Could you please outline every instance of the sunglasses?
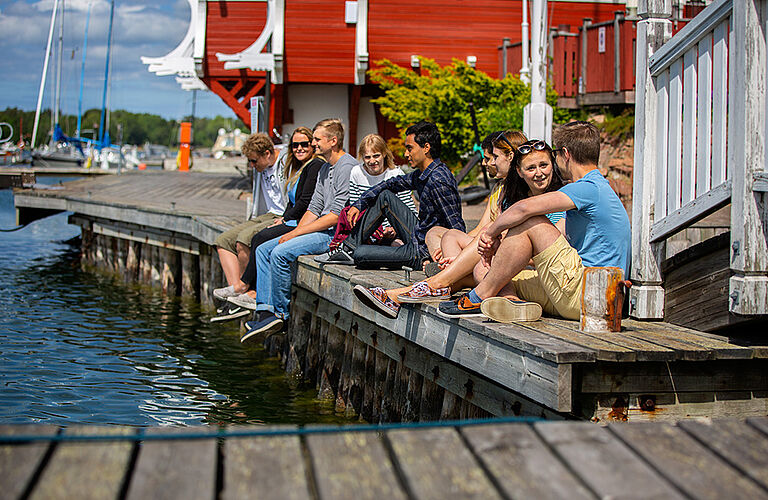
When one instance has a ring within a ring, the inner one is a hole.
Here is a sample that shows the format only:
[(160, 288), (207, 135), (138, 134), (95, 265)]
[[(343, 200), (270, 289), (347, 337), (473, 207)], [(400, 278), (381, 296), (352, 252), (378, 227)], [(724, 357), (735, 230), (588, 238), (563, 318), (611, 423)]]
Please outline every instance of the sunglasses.
[(537, 142), (523, 144), (516, 150), (522, 155), (527, 155), (533, 151), (537, 151), (546, 150), (547, 146), (546, 142), (542, 141), (535, 141)]
[(258, 160), (254, 159), (248, 159), (248, 165), (251, 167), (255, 167), (257, 164)]
[(293, 149), (297, 149), (300, 147), (305, 149), (309, 148), (310, 144), (310, 141), (296, 141), (291, 143), (292, 150)]
[(504, 132), (500, 132), (497, 136), (493, 141), (494, 144), (499, 141), (501, 140), (505, 142), (513, 151), (517, 150), (506, 137), (505, 138)]

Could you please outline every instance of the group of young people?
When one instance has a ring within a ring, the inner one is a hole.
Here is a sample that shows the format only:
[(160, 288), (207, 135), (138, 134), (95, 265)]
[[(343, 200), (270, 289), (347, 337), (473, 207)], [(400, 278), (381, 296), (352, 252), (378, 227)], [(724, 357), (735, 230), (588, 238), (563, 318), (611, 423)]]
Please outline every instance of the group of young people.
[[(413, 170), (407, 174), (395, 166), (392, 154), (382, 137), (370, 134), (361, 141), (357, 160), (343, 151), (343, 126), (338, 119), (321, 120), (312, 131), (300, 126), (291, 136), (290, 150), (281, 160), (267, 135), (253, 134), (242, 149), (251, 166), (261, 174), (261, 190), (268, 212), (222, 234), (215, 243), (229, 286), (214, 290), (215, 298), (228, 303), (215, 319), (230, 319), (255, 312), (241, 341), (282, 330), (289, 314), (291, 263), (304, 254), (316, 255), (317, 262), (356, 265), (362, 268), (423, 268), (429, 278), (407, 287), (389, 289), (355, 286), (352, 291), (364, 304), (394, 319), (404, 303), (439, 302), (437, 313), (445, 317), (486, 316), (499, 322), (536, 321), (544, 313), (569, 319), (579, 318), (583, 268), (594, 266), (616, 266), (627, 275), (630, 258), (630, 229), (626, 210), (597, 168), (600, 148), (599, 131), (591, 124), (579, 121), (560, 126), (553, 133), (554, 148), (540, 140), (528, 140), (519, 130), (490, 133), (483, 142), (483, 162), (498, 181), (479, 224), (468, 233), (465, 228), (456, 179), (440, 159), (441, 143), (438, 128), (430, 122), (420, 122), (406, 129), (404, 156)], [(454, 291), (471, 289), (452, 301)], [(418, 211), (412, 199), (414, 190), (418, 199)]]

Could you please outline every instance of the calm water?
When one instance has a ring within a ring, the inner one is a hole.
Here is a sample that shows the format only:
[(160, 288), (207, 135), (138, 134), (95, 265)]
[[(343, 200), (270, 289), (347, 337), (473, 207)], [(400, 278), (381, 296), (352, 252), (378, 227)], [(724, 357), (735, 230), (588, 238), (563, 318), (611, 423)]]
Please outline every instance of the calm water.
[[(66, 241), (79, 236), (79, 227), (68, 225), (65, 213), (35, 222), (18, 232), (0, 232), (0, 423), (26, 423), (37, 422), (58, 424), (185, 425), (228, 423), (291, 423), (342, 422), (331, 408), (316, 401), (314, 387), (302, 386), (285, 375), (276, 359), (268, 357), (261, 347), (241, 347), (236, 323), (209, 325), (197, 302), (166, 297), (149, 287), (130, 286), (109, 276), (80, 271), (77, 245)], [(0, 190), (0, 229), (12, 228), (16, 222), (11, 190)], [(58, 183), (58, 179), (47, 179), (44, 183)]]

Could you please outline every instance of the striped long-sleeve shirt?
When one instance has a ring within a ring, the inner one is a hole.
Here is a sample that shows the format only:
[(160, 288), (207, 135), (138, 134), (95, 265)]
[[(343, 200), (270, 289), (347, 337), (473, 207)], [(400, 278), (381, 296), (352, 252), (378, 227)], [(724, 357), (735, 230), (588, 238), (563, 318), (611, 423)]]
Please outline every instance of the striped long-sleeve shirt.
[[(356, 165), (352, 170), (350, 174), (349, 197), (350, 204), (354, 204), (362, 195), (366, 191), (371, 187), (381, 182), (383, 182), (393, 177), (405, 175), (399, 167), (393, 169), (389, 169), (378, 175), (372, 175), (365, 171), (363, 165)], [(410, 189), (397, 192), (398, 197), (414, 214), (418, 214), (413, 198), (411, 190)], [(385, 219), (384, 226), (390, 226), (389, 222)]]
[(461, 213), (461, 205), (456, 180), (448, 168), (439, 159), (435, 159), (423, 172), (416, 170), (406, 175), (393, 177), (368, 189), (353, 206), (360, 210), (367, 209), (376, 199), (382, 191), (387, 190), (394, 192), (399, 192), (405, 190), (416, 190), (420, 203), (418, 217), (419, 221), (412, 236), (413, 241), (418, 247), (421, 258), (428, 258), (429, 254), (425, 241), (426, 231), (435, 226), (439, 226), (467, 231)]

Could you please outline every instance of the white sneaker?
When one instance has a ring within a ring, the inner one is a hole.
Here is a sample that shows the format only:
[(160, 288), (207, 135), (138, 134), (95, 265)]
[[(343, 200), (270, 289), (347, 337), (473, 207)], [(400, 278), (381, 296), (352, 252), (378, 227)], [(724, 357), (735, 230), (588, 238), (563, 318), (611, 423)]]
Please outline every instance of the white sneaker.
[(259, 302), (246, 293), (244, 293), (233, 297), (229, 297), (227, 300), (228, 302), (243, 308), (251, 310), (257, 310)]
[(234, 291), (234, 287), (230, 285), (226, 287), (214, 289), (212, 293), (213, 297), (217, 299), (222, 301), (226, 301), (230, 297), (234, 297), (240, 294)]

